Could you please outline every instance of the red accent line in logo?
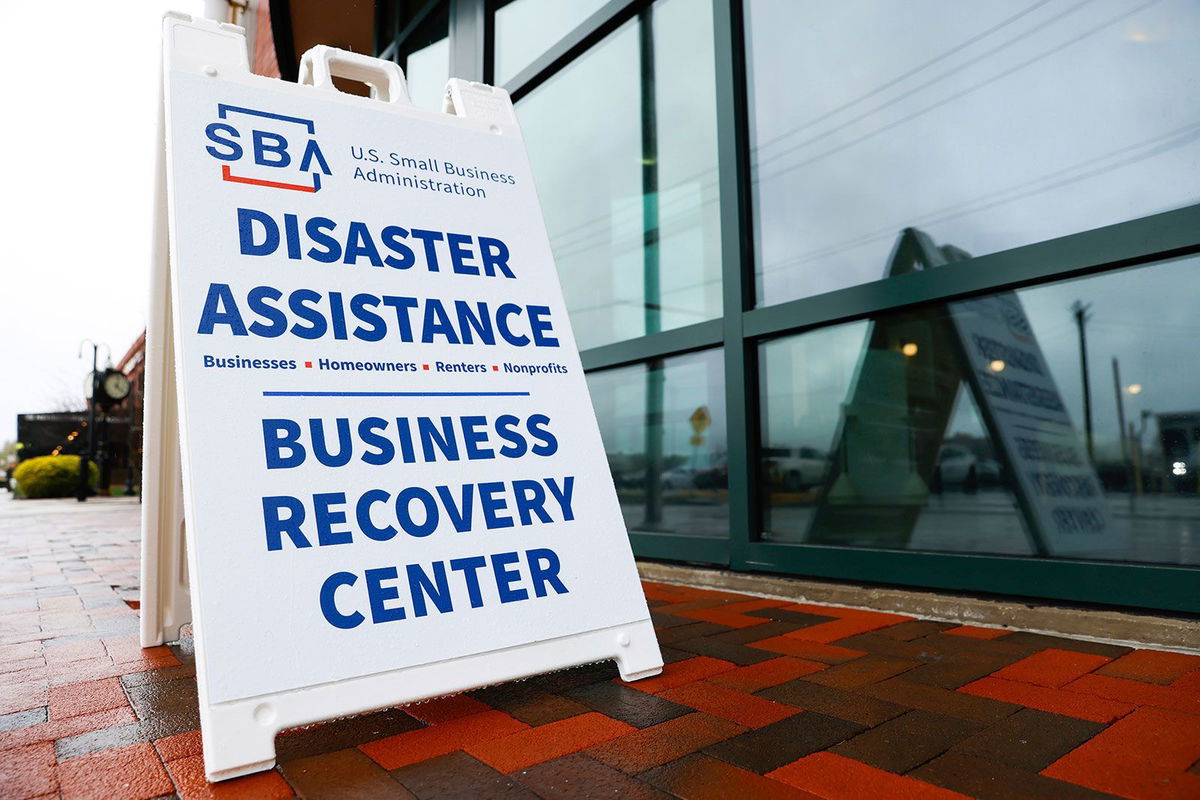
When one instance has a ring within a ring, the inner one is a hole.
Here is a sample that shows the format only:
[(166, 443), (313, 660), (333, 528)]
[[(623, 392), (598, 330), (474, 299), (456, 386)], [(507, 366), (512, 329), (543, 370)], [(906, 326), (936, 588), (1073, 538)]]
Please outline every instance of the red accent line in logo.
[(223, 180), (233, 182), (276, 188), (293, 190), (311, 193), (315, 193), (317, 188), (310, 186), (270, 181), (249, 178), (236, 176), (231, 175), (229, 165), (222, 165), (222, 174)]

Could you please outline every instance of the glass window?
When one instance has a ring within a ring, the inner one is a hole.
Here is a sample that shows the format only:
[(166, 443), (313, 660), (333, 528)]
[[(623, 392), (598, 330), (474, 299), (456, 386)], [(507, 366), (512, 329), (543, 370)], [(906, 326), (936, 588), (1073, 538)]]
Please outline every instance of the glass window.
[(762, 390), (760, 488), (764, 511), (763, 540), (892, 549), (1004, 554), (1200, 565), (1200, 387), (1194, 370), (1179, 368), (1195, 362), (1200, 258), (1194, 258), (905, 311), (765, 342), (760, 348)]
[(449, 38), (443, 38), (408, 54), (406, 60), (406, 77), (412, 102), (417, 106), (438, 111), (442, 110), (446, 85), (449, 79)]
[[(449, 4), (443, 2), (422, 19), (401, 43), (397, 61), (404, 71), (411, 99), (415, 106), (441, 112), (447, 82), (450, 76), (449, 23)], [(401, 15), (402, 20), (414, 19), (421, 5)]]
[(717, 181), (711, 11), (706, 0), (660, 0), (619, 29), (517, 104), (550, 238), (578, 344), (584, 349), (719, 317), (721, 312), (720, 237)]
[(728, 481), (722, 354), (718, 349), (652, 361), (646, 364), (588, 373), (588, 384), (625, 521), (630, 531), (682, 534), (709, 537), (729, 536)]
[(495, 30), (494, 43), (495, 59), (494, 80), (497, 85), (503, 85), (545, 52), (586, 19), (605, 5), (608, 0), (514, 0), (495, 11)]
[(799, 3), (792, 0), (751, 0), (746, 4), (758, 300), (770, 304), (883, 278), (891, 242), (902, 229), (914, 225), (979, 255), (1198, 203), (1200, 193), (1200, 6), (1193, 0), (1102, 0), (1076, 3), (849, 0), (837, 3)]

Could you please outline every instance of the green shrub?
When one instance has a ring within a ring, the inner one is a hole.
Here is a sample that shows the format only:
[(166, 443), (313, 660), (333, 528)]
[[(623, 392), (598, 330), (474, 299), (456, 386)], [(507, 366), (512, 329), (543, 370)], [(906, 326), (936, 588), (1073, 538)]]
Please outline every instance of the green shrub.
[[(78, 485), (80, 466), (80, 457), (75, 455), (37, 456), (19, 464), (13, 474), (19, 492), (29, 499), (74, 496)], [(93, 486), (99, 481), (99, 469), (95, 462), (90, 462), (89, 467), (89, 485)]]

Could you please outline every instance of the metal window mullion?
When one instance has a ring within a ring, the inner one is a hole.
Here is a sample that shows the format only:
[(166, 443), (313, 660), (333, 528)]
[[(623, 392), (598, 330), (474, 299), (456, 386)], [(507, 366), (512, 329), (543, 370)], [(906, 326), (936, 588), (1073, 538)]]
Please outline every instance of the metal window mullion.
[(744, 313), (746, 335), (757, 338), (864, 318), (905, 307), (1015, 289), (1200, 252), (1200, 204), (1096, 229), (977, 257), (940, 267), (879, 280), (813, 296), (749, 310)]
[(375, 57), (391, 61), (391, 55), (388, 51), (394, 51), (395, 35), (398, 29), (399, 9), (399, 3), (395, 4), (390, 10), (392, 14), (388, 14), (389, 10), (383, 2), (375, 4), (373, 50)]
[(635, 15), (643, 7), (649, 4), (650, 0), (611, 0), (568, 33), (504, 85), (514, 101), (518, 100), (554, 75)]
[[(425, 21), (445, 0), (428, 0), (409, 20), (401, 29), (400, 24), (400, 11), (398, 5), (396, 15), (396, 32), (392, 43), (389, 47), (392, 51), (391, 58), (399, 63), (401, 59), (402, 49), (409, 38), (423, 25)], [(387, 56), (381, 55), (385, 59)]]
[(727, 429), (726, 433), (730, 531), (730, 567), (744, 570), (751, 541), (758, 526), (758, 495), (754, 490), (754, 454), (757, 449), (757, 358), (743, 328), (744, 312), (750, 308), (754, 295), (753, 259), (749, 200), (750, 194), (745, 59), (741, 0), (712, 0), (715, 74), (723, 310), (723, 344)]
[[(642, 188), (644, 328), (648, 335), (661, 332), (661, 277), (659, 267), (659, 216), (655, 56), (652, 6), (645, 6), (638, 14)], [(666, 376), (662, 360), (658, 358), (646, 363), (646, 404), (645, 445), (646, 473), (644, 525), (651, 530), (662, 526), (665, 499), (661, 480), (664, 440), (664, 400), (666, 388)]]
[(723, 340), (723, 324), (721, 320), (715, 319), (591, 348), (581, 351), (581, 360), (586, 371), (612, 368), (656, 358), (664, 358), (719, 346)]

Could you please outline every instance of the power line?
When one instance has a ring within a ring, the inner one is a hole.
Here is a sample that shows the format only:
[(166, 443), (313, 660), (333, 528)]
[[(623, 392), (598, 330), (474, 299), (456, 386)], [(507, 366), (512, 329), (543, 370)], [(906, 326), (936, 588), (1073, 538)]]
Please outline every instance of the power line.
[[(853, 125), (946, 79), (960, 74), (969, 67), (1002, 51), (1027, 38), (1031, 31), (1025, 31), (958, 66), (908, 90), (903, 93), (813, 137), (756, 162), (761, 164), (777, 159), (787, 154), (828, 137), (837, 132)], [(1055, 15), (1037, 27), (1046, 28), (1094, 1), (1082, 0), (1073, 6)], [(817, 121), (802, 127), (810, 127)]]
[[(1129, 16), (1157, 3), (1162, 0), (1149, 0), (1132, 9), (1114, 17), (1055, 47), (1043, 51), (1037, 55), (980, 82), (952, 94), (945, 98), (905, 116), (889, 124), (852, 139), (824, 152), (803, 161), (797, 162), (767, 175), (765, 179), (774, 179), (842, 151), (921, 116), (1011, 75), (1037, 62), (1085, 39)], [(792, 152), (824, 135), (794, 146), (785, 152)], [(858, 121), (864, 117), (860, 117), (852, 121)], [(1072, 9), (1078, 8), (1082, 3)], [(771, 158), (778, 157), (781, 153)]]
[[(983, 81), (977, 83), (936, 103), (816, 156), (769, 174), (764, 178), (757, 177), (762, 166), (854, 124), (955, 74), (965, 67), (978, 62), (1007, 48), (1028, 36), (1028, 30), (974, 58), (954, 71), (946, 72), (860, 115), (818, 135), (758, 161), (753, 164), (755, 184), (774, 178), (827, 157), (915, 118), (998, 80), (1090, 36), (1121, 19), (1160, 1), (1149, 1), (1033, 58)], [(1041, 28), (1053, 24), (1093, 1), (1083, 0), (1042, 23)], [(571, 247), (597, 237), (603, 238), (605, 231), (601, 230), (580, 234), (578, 239), (563, 243), (559, 241), (559, 246)], [(577, 226), (578, 230), (613, 217), (608, 215)], [(701, 184), (701, 193), (716, 186), (716, 182)], [(697, 173), (694, 177), (700, 177), (715, 171), (715, 166)], [(566, 233), (551, 238), (552, 244)], [(715, 198), (705, 203), (715, 202)]]
[[(947, 50), (918, 66), (878, 86), (862, 95), (815, 119), (764, 142), (756, 143), (752, 149), (760, 150), (810, 127), (887, 89), (999, 31), (1049, 2), (1049, 0), (1040, 0), (1022, 11)], [(563, 235), (608, 219), (610, 215), (596, 217), (552, 238), (552, 241)], [(713, 166), (693, 174), (678, 183), (684, 183), (716, 172), (717, 167)], [(1025, 36), (1028, 32), (967, 63), (973, 63), (1018, 41)], [(1093, 0), (1085, 0), (1074, 7), (1042, 24), (1042, 28), (1056, 20)], [(949, 71), (922, 86), (928, 86), (954, 74)]]
[[(775, 267), (803, 263), (829, 256), (885, 238), (891, 238), (902, 227), (933, 225), (985, 210), (1097, 175), (1174, 149), (1200, 137), (1200, 120), (1162, 134), (1114, 150), (1022, 183), (982, 195), (974, 199), (945, 206), (916, 217), (908, 217), (902, 222), (882, 227), (859, 237), (767, 265)], [(1046, 185), (1041, 185), (1060, 176), (1076, 172), (1088, 166), (1106, 161), (1124, 153), (1144, 148), (1152, 144), (1156, 145), (1145, 152), (1117, 161), (1101, 169), (1081, 173), (1065, 180)], [(1037, 186), (1031, 191), (1021, 192), (1024, 188)]]
[[(1144, 140), (1112, 150), (1028, 181), (939, 208), (836, 244), (778, 261), (761, 264), (762, 271), (810, 262), (884, 239), (891, 239), (901, 227), (934, 225), (983, 211), (1084, 180), (1146, 159), (1180, 147), (1200, 138), (1200, 120)], [(566, 259), (585, 252), (591, 247), (585, 246), (558, 253), (557, 258)], [(1130, 152), (1134, 154), (1091, 170), (1079, 172), (1089, 166), (1109, 161), (1115, 157)], [(669, 218), (667, 222), (676, 222), (684, 217), (700, 213), (698, 208)], [(641, 234), (631, 231), (630, 238)], [(1058, 181), (1059, 176), (1068, 176)], [(1029, 191), (1020, 191), (1032, 186)]]
[[(1041, 0), (991, 27), (975, 35), (919, 65), (851, 100), (846, 102), (803, 124), (763, 142), (756, 143), (752, 149), (761, 150), (825, 120), (894, 86), (999, 31), (1046, 4), (1051, 0)], [(1092, 0), (1086, 0), (1082, 5)]]
[[(755, 183), (760, 183), (764, 180), (775, 178), (834, 154), (888, 130), (925, 114), (935, 109), (1006, 77), (1074, 44), (1085, 39), (1123, 19), (1155, 4), (1161, 0), (1149, 0), (1096, 26), (1062, 43), (995, 75), (951, 95), (935, 103), (910, 114), (890, 124), (869, 132), (839, 146), (804, 161), (796, 163), (768, 175), (763, 179), (757, 179)], [(578, 249), (585, 242), (605, 235), (606, 231), (602, 230), (596, 232), (581, 234), (578, 238), (559, 244), (560, 248), (565, 247), (569, 249), (566, 253), (562, 253), (559, 257), (568, 257), (582, 251)], [(1052, 18), (1050, 22), (1055, 21), (1085, 5), (1089, 0), (1085, 0)], [(975, 213), (991, 206), (967, 210), (944, 218), (949, 219), (969, 213)], [(945, 76), (945, 74), (907, 93), (901, 97), (911, 96), (912, 93), (928, 86)], [(700, 209), (717, 201), (715, 197), (702, 202), (693, 213), (698, 213)], [(974, 59), (969, 63), (974, 63), (996, 52), (999, 48), (993, 48), (993, 50)], [(1084, 176), (1079, 176), (1074, 179), (1057, 185), (1062, 185), (1089, 177), (1097, 173), (1092, 173)], [(791, 152), (816, 139), (812, 139), (794, 146), (785, 152)], [(770, 266), (778, 266), (796, 261), (796, 259), (790, 259), (786, 262), (777, 262), (773, 265), (764, 265), (763, 270)], [(1018, 199), (1019, 197), (1014, 197), (992, 203), (996, 205)], [(614, 215), (596, 218), (596, 221), (601, 221), (614, 219)], [(584, 223), (572, 230), (579, 230), (593, 223)], [(695, 178), (712, 171), (709, 169), (696, 174)], [(1149, 153), (1134, 160), (1140, 160), (1156, 153)], [(894, 230), (888, 229), (886, 236), (894, 235)], [(558, 239), (572, 231), (567, 231), (554, 238)], [(702, 185), (699, 193), (703, 193), (708, 186)], [(861, 116), (845, 124), (850, 124), (862, 118)], [(774, 155), (769, 160), (773, 160), (784, 153)], [(1179, 142), (1171, 146), (1176, 147), (1186, 142)], [(584, 246), (581, 250), (586, 251), (591, 246)], [(1016, 40), (1011, 40), (1000, 48), (1004, 47)], [(1039, 191), (1044, 191), (1051, 187), (1042, 187)], [(1046, 176), (1035, 182), (1046, 180)], [(1077, 169), (1081, 165), (1077, 165), (1071, 169)], [(577, 249), (573, 251), (568, 248), (576, 247)], [(1050, 175), (1060, 174), (1063, 170)], [(1119, 165), (1115, 165), (1107, 169), (1112, 169)], [(943, 218), (935, 221), (944, 221)], [(889, 101), (889, 105), (895, 101)]]

